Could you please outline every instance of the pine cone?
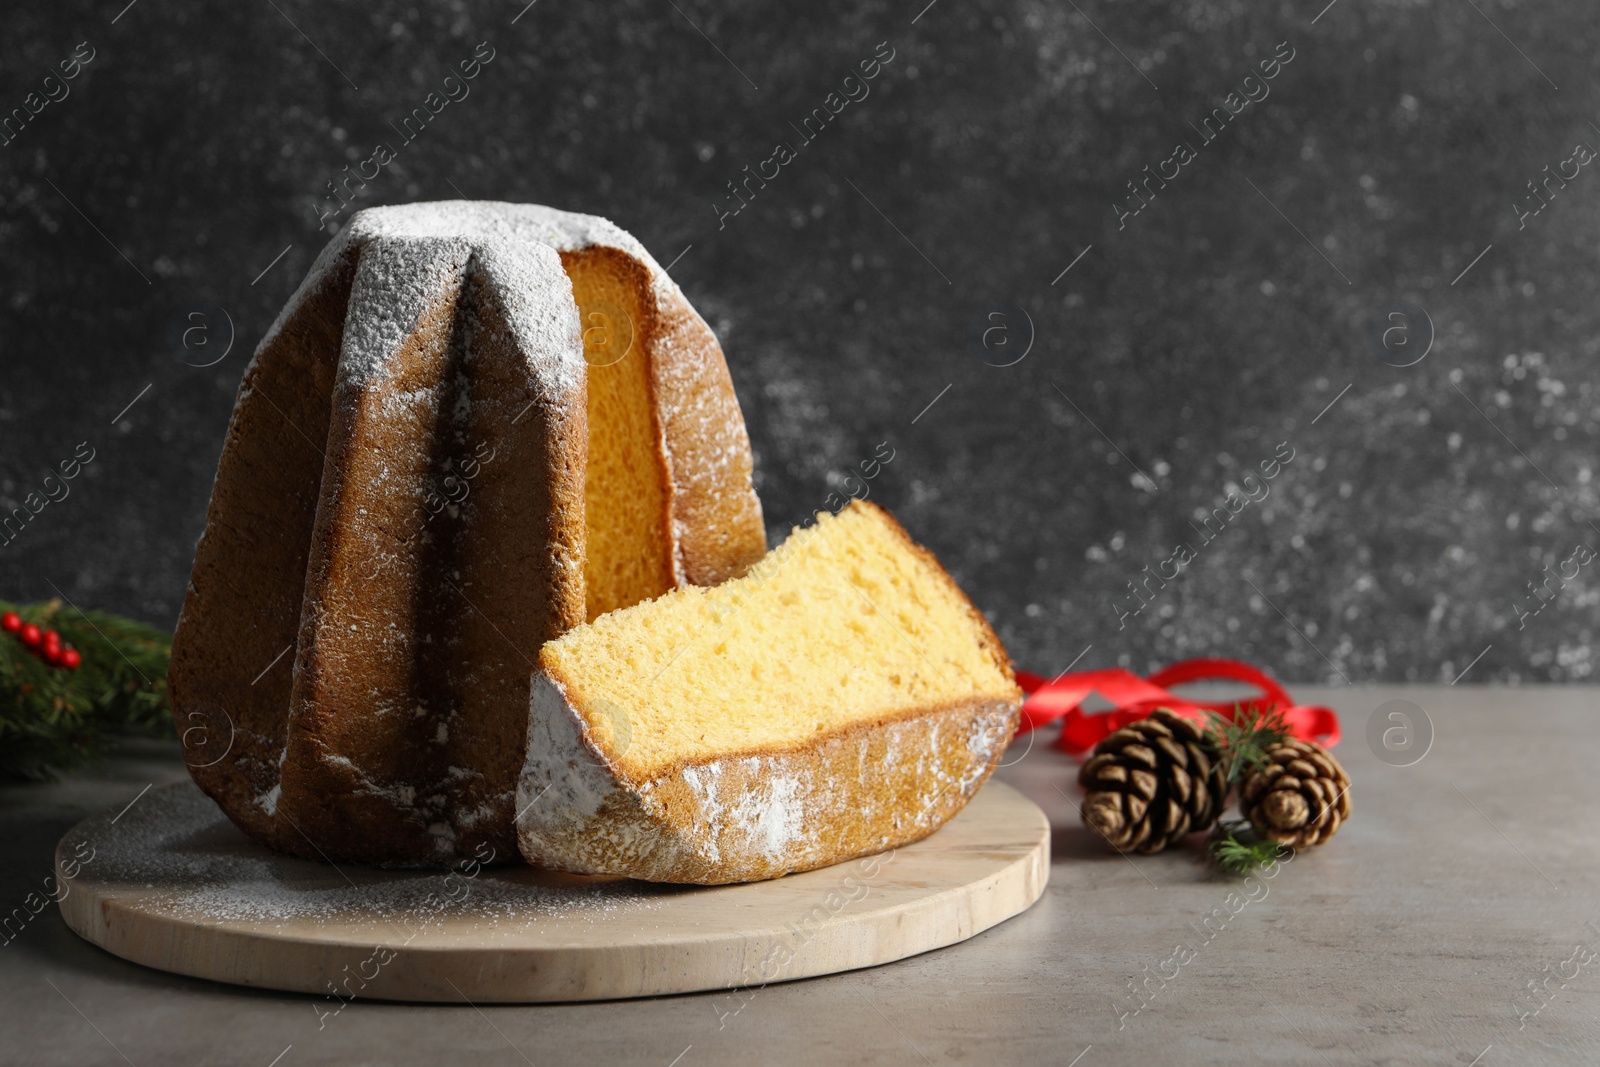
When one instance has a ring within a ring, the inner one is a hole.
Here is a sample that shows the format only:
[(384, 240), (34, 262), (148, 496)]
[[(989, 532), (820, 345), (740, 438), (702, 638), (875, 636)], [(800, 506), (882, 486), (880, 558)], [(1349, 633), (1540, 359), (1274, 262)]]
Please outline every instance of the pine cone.
[(1260, 836), (1299, 849), (1319, 845), (1333, 836), (1350, 813), (1349, 777), (1342, 767), (1326, 750), (1314, 743), (1291, 738), (1267, 748), (1267, 762), (1248, 773), (1240, 791), (1240, 809)]
[(1166, 709), (1157, 709), (1147, 718), (1132, 723), (1103, 739), (1080, 771), (1079, 783), (1088, 793), (1082, 809), (1083, 820), (1119, 851), (1160, 852), (1190, 833), (1210, 828), (1227, 798), (1221, 764), (1209, 754), (1198, 726)]

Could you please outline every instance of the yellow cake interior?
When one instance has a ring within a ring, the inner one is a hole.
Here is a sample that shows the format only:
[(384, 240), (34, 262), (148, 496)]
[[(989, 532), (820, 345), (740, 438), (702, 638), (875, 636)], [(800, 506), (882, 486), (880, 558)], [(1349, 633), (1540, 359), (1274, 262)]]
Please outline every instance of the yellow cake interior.
[(661, 431), (656, 417), (642, 335), (645, 322), (639, 267), (612, 249), (593, 248), (561, 254), (579, 309), (588, 373), (588, 456), (585, 487), (587, 563), (585, 571), (588, 618), (592, 620), (609, 611), (660, 595), (674, 584), (668, 528), (669, 474), (660, 456)]
[(579, 627), (542, 647), (539, 665), (560, 682), (614, 768), (638, 781), (678, 764), (742, 752), (778, 750), (800, 746), (818, 735), (859, 724), (877, 723), (970, 699), (1012, 700), (1018, 693), (1005, 655), (984, 621), (931, 556), (916, 548), (885, 511), (856, 501), (836, 516), (821, 514), (814, 526), (797, 530), (744, 576), (711, 588), (687, 586)]

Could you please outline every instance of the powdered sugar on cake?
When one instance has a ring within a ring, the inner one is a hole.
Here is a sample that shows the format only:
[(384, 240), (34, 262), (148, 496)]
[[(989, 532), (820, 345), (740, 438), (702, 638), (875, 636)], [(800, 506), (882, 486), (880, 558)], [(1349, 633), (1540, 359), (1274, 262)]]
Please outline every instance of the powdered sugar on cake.
[[(847, 731), (795, 750), (720, 758), (684, 766), (637, 785), (620, 779), (592, 742), (583, 715), (572, 705), (560, 683), (539, 672), (531, 704), (528, 756), (518, 794), (519, 843), (529, 860), (559, 869), (669, 880), (724, 881), (766, 878), (839, 860), (834, 834), (840, 820), (855, 818), (893, 826), (893, 841), (913, 840), (937, 828), (969, 801), (991, 771), (1014, 726), (1014, 708), (1006, 703), (978, 704), (908, 717), (867, 730)], [(940, 735), (953, 730), (960, 740), (949, 744)], [(685, 812), (678, 798), (688, 798), (693, 810)]]

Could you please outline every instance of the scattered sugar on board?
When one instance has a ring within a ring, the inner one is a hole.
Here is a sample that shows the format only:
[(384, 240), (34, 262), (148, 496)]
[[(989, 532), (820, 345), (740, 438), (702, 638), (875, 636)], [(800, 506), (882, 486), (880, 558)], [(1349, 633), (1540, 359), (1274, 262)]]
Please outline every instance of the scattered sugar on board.
[(344, 875), (356, 884), (323, 884), (337, 877), (335, 868), (272, 854), (246, 840), (204, 794), (188, 784), (156, 791), (120, 819), (115, 828), (101, 827), (94, 835), (96, 878), (144, 887), (172, 886), (175, 892), (141, 902), (141, 908), (215, 922), (246, 921), (273, 925), (320, 921), (406, 924), (411, 931), (448, 917), (513, 928), (541, 921), (604, 921), (605, 916), (656, 909), (680, 889), (622, 880), (536, 886), (516, 880), (528, 876), (527, 868), (483, 868), (476, 874), (343, 868)]

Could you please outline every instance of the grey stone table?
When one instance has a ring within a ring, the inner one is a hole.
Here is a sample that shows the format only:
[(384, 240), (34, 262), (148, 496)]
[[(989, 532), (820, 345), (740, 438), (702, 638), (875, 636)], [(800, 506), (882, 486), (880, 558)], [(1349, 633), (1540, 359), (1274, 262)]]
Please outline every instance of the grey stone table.
[[(1298, 690), (1341, 711), (1346, 738), (1336, 751), (1353, 776), (1354, 818), (1328, 847), (1296, 857), (1267, 881), (1232, 883), (1207, 876), (1192, 851), (1130, 860), (1106, 852), (1083, 832), (1073, 806), (1072, 763), (1040, 745), (999, 772), (1049, 811), (1055, 831), (1049, 892), (1032, 910), (959, 946), (871, 970), (768, 987), (742, 1000), (718, 993), (579, 1005), (474, 1008), (354, 1002), (332, 1017), (322, 1001), (171, 976), (123, 962), (75, 938), (50, 906), (9, 937), (0, 953), (0, 1063), (69, 1064), (565, 1064), (1044, 1063), (1090, 1067), (1155, 1064), (1600, 1064), (1600, 737), (1592, 728), (1600, 692), (1590, 688), (1408, 688)], [(147, 745), (57, 784), (0, 790), (5, 912), (43, 888), (55, 840), (80, 818), (184, 774), (174, 749)], [(1372, 711), (1393, 698), (1421, 706), (1435, 730), (1431, 750), (1412, 766), (1390, 766), (1365, 737)]]

